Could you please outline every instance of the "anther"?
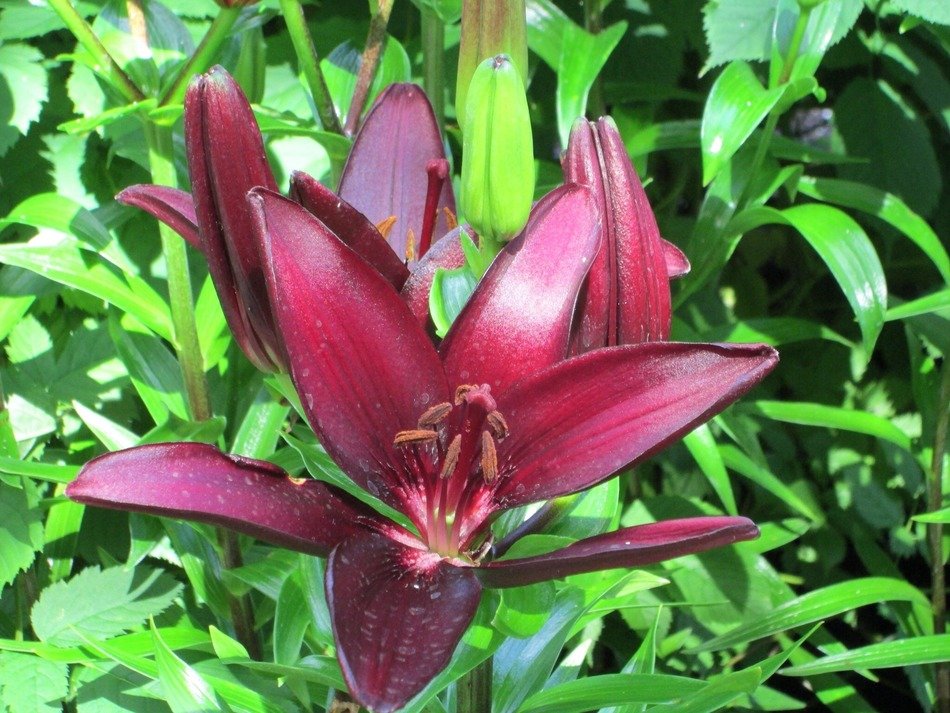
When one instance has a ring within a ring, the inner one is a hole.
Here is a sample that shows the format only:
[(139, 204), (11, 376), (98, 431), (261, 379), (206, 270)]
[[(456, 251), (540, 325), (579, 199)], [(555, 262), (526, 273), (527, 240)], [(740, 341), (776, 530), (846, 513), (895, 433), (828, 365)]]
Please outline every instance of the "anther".
[(416, 258), (415, 239), (414, 231), (411, 228), (407, 230), (405, 254), (405, 258), (408, 263), (414, 262)]
[(502, 440), (509, 435), (509, 427), (506, 420), (500, 411), (495, 410), (488, 413), (486, 417), (486, 421), (497, 439)]
[(449, 170), (448, 162), (444, 158), (428, 160), (426, 167), (427, 177), (427, 190), (422, 223), (419, 248), (419, 254), (420, 258), (426, 253), (431, 245), (435, 226), (438, 205)]
[(375, 225), (383, 238), (388, 240), (388, 236), (393, 226), (397, 220), (397, 215), (391, 215)]
[(446, 416), (450, 413), (453, 407), (451, 403), (446, 402), (435, 405), (426, 410), (420, 417), (418, 421), (418, 425), (419, 429), (428, 429), (444, 420)]
[(456, 406), (462, 404), (465, 399), (466, 394), (479, 387), (469, 384), (464, 384), (457, 387), (454, 400)]
[(448, 230), (452, 230), (458, 227), (458, 220), (456, 214), (448, 207), (446, 206), (442, 209)]
[(440, 479), (446, 479), (452, 475), (458, 463), (461, 449), (461, 434), (457, 434), (453, 439), (447, 449), (440, 474)]
[(481, 438), (482, 451), (481, 454), (481, 466), (483, 477), (486, 483), (490, 485), (497, 479), (498, 475), (497, 455), (494, 441), (490, 433), (483, 431)]
[(426, 429), (412, 429), (398, 432), (395, 437), (393, 442), (394, 446), (400, 446), (431, 442), (435, 440), (438, 436), (437, 431)]

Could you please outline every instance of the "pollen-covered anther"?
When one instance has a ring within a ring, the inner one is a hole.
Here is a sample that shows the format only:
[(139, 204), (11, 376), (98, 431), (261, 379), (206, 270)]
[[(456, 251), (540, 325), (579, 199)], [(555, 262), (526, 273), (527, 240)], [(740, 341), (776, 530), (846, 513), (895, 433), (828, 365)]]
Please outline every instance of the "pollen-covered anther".
[(458, 225), (458, 220), (456, 215), (449, 207), (445, 206), (442, 208), (448, 230), (454, 230)]
[(416, 258), (416, 237), (414, 232), (411, 228), (407, 230), (405, 254), (405, 258), (407, 262), (414, 262)]
[(393, 226), (397, 220), (397, 215), (391, 215), (376, 225), (377, 229), (383, 237), (384, 239), (388, 239), (388, 236)]
[(394, 446), (401, 446), (410, 445), (435, 441), (438, 436), (436, 431), (429, 429), (412, 429), (398, 432), (395, 437), (393, 442)]
[(476, 385), (468, 384), (464, 384), (457, 387), (454, 400), (455, 405), (460, 405), (464, 402), (466, 394), (478, 388)]
[(497, 455), (494, 440), (488, 431), (483, 431), (481, 437), (481, 467), (483, 478), (487, 484), (491, 484), (498, 478), (498, 472)]
[(440, 479), (446, 479), (452, 475), (457, 465), (461, 450), (461, 435), (457, 434), (451, 442), (446, 452), (440, 474)]
[(509, 435), (509, 427), (507, 422), (502, 413), (496, 409), (487, 414), (486, 421), (497, 439), (502, 440)]
[(444, 402), (435, 405), (426, 410), (420, 417), (418, 421), (418, 429), (427, 429), (441, 422), (446, 418), (453, 408), (452, 404), (448, 402)]
[(293, 484), (298, 486), (303, 485), (311, 479), (307, 478), (288, 476), (288, 480)]

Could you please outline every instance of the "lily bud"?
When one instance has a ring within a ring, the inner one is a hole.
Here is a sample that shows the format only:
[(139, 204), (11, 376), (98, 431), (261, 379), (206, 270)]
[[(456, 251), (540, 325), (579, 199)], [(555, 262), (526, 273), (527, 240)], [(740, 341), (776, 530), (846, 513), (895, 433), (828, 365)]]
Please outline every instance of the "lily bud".
[(488, 58), (505, 53), (518, 70), (523, 83), (527, 85), (528, 56), (526, 34), (526, 17), (525, 0), (464, 0), (462, 17), (456, 95), (456, 107), (460, 126), (464, 127), (467, 96), (474, 73), (481, 62)]
[(526, 224), (531, 207), (535, 181), (531, 125), (524, 85), (518, 71), (506, 55), (499, 55), (481, 63), (472, 78), (466, 108), (466, 129), (464, 133), (461, 200), (465, 218), (479, 234), (494, 240), (507, 241), (519, 233)]

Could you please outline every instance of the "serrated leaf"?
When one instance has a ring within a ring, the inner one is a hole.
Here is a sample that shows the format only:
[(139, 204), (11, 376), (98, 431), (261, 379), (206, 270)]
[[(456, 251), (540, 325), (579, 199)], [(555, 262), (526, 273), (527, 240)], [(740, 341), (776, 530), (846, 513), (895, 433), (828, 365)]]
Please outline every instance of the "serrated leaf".
[(97, 567), (89, 567), (67, 581), (55, 583), (43, 590), (31, 613), (31, 620), (35, 634), (43, 641), (62, 646), (83, 644), (84, 636), (95, 639), (106, 638), (125, 632), (141, 624), (147, 617), (159, 614), (170, 606), (181, 590), (181, 585), (164, 572), (141, 567), (131, 571), (118, 566), (102, 570)]
[(936, 24), (950, 25), (950, 4), (943, 2), (932, 0), (889, 0), (892, 5), (910, 14)]
[(0, 587), (13, 581), (18, 572), (30, 566), (33, 561), (34, 555), (43, 545), (43, 535), (42, 514), (28, 496), (26, 489), (16, 488), (0, 482), (0, 554)]
[(5, 122), (0, 128), (0, 157), (20, 138), (27, 133), (31, 124), (38, 119), (43, 105), (47, 98), (48, 84), (47, 74), (42, 64), (43, 56), (39, 50), (26, 44), (13, 43), (0, 45), (0, 115)]
[(0, 654), (0, 700), (8, 713), (59, 713), (62, 709), (62, 700), (68, 693), (66, 664), (46, 660), (34, 655), (4, 652)]

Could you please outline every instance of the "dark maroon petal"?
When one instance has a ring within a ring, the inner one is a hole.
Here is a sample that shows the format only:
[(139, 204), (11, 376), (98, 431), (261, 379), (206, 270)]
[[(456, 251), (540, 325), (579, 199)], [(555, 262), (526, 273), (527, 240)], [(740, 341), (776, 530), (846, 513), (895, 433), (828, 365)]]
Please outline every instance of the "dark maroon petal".
[(449, 400), (449, 392), (438, 357), (425, 332), (406, 307), (391, 284), (300, 205), (275, 193), (256, 188), (249, 195), (268, 270), (267, 279), (276, 320), (284, 341), (292, 378), (312, 427), (331, 456), (356, 483), (414, 518), (418, 483), (408, 481), (409, 473), (392, 444), (397, 432), (416, 428), (417, 420), (428, 407)]
[[(367, 116), (355, 140), (341, 179), (338, 194), (376, 225), (393, 215), (396, 219), (387, 238), (398, 257), (406, 257), (406, 239), (408, 231), (412, 230), (417, 243), (421, 235), (427, 190), (427, 164), (432, 160), (445, 158), (441, 135), (430, 104), (422, 89), (414, 84), (392, 84), (381, 94)], [(443, 208), (455, 211), (454, 197), (450, 180), (444, 182), (438, 206), (434, 235), (441, 236), (449, 231)]]
[(563, 163), (565, 180), (591, 186), (604, 214), (604, 242), (588, 276), (586, 297), (580, 306), (578, 327), (572, 351), (577, 354), (601, 346), (667, 339), (669, 335), (671, 315), (669, 282), (665, 254), (654, 216), (641, 183), (634, 170), (616, 126), (608, 117), (595, 122), (578, 121), (573, 128)]
[(291, 197), (319, 219), (346, 244), (381, 273), (397, 290), (401, 289), (409, 275), (409, 270), (386, 241), (374, 224), (352, 206), (306, 173), (294, 172), (291, 177)]
[(668, 276), (671, 279), (680, 277), (689, 273), (691, 266), (687, 257), (678, 247), (666, 240), (661, 240), (661, 245), (663, 252), (664, 260)]
[(465, 257), (460, 244), (461, 231), (465, 230), (477, 245), (477, 238), (469, 227), (458, 226), (437, 241), (420, 260), (412, 265), (410, 275), (401, 291), (402, 297), (419, 322), (425, 326), (429, 326), (429, 296), (436, 271), (440, 268), (449, 270), (458, 268), (465, 264)]
[(215, 67), (209, 73), (196, 77), (187, 91), (185, 102), (185, 139), (196, 214), (205, 255), (226, 316), (242, 347), (254, 363), (265, 370), (278, 367), (280, 357), (261, 267), (261, 263), (246, 202), (247, 192), (258, 185), (276, 191), (276, 183), (265, 157), (262, 137), (248, 101), (234, 79), (221, 67)]
[(497, 406), (506, 418), (511, 434), (498, 444), (499, 484), (496, 494), (499, 505), (506, 508), (586, 489), (605, 479), (624, 466), (647, 457), (722, 410), (759, 382), (777, 364), (778, 354), (768, 346), (753, 344), (742, 345), (694, 344), (653, 342), (598, 350), (563, 362), (540, 374), (532, 375), (498, 398)]
[(659, 522), (625, 528), (609, 533), (581, 540), (560, 550), (538, 556), (492, 562), (477, 569), (479, 578), (486, 586), (499, 588), (525, 585), (575, 574), (617, 568), (640, 567), (758, 537), (759, 531), (754, 522), (742, 517), (699, 517)]
[(201, 250), (202, 248), (191, 194), (174, 188), (150, 184), (139, 184), (128, 187), (114, 197), (118, 202), (142, 209), (171, 228), (196, 249)]
[(329, 558), (325, 583), (339, 660), (344, 677), (355, 700), (376, 713), (388, 713), (399, 708), (420, 691), (447, 665), (456, 646), (475, 614), (482, 590), (472, 569), (455, 565), (436, 554), (375, 534), (351, 538), (338, 546)]
[(271, 463), (223, 453), (213, 446), (197, 443), (165, 443), (142, 446), (106, 454), (87, 463), (66, 490), (67, 496), (78, 502), (105, 508), (126, 510), (220, 525), (280, 546), (324, 557), (341, 541), (353, 535), (385, 526), (373, 511), (339, 489), (309, 478), (296, 480)]
[(509, 384), (523, 376), (548, 367), (566, 357), (573, 313), (578, 292), (600, 240), (600, 217), (589, 190), (582, 186), (562, 186), (549, 194), (536, 205), (524, 231), (498, 255), (441, 345), (446, 374), (451, 384), (489, 384), (495, 393), (501, 393)]

